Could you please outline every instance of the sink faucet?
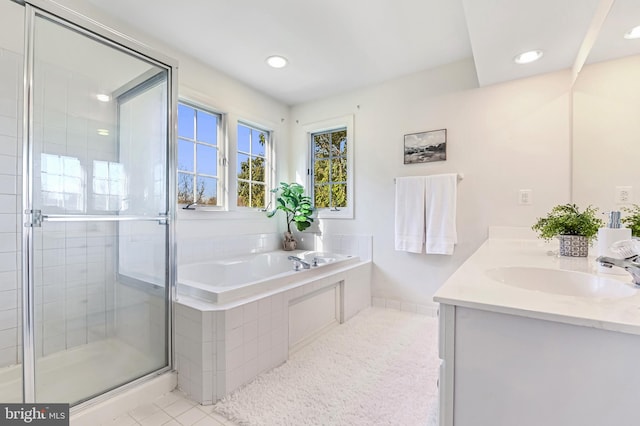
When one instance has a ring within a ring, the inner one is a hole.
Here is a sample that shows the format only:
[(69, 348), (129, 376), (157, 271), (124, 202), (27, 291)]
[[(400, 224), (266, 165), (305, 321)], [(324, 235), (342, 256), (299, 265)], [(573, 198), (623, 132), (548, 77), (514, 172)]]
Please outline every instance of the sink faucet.
[(301, 264), (304, 269), (310, 269), (311, 265), (300, 258), (292, 255), (288, 256), (288, 260), (290, 260), (294, 262), (294, 269), (297, 270), (299, 269), (299, 264), (300, 266)]
[(605, 267), (610, 268), (614, 266), (620, 267), (624, 269), (632, 275), (635, 286), (640, 286), (640, 269), (639, 254), (634, 256), (628, 257), (623, 259), (619, 259), (605, 256), (600, 256), (595, 260)]

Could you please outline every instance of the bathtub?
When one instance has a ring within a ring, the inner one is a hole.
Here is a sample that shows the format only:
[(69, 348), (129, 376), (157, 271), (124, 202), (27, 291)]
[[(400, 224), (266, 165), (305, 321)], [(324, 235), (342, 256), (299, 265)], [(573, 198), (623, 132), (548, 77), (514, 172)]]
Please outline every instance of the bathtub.
[[(357, 257), (321, 252), (296, 250), (298, 251), (275, 251), (182, 265), (178, 266), (178, 294), (186, 295), (210, 302), (217, 303), (225, 303), (239, 299), (253, 296), (297, 283), (302, 283), (337, 271), (355, 264), (361, 260)], [(317, 264), (307, 269), (294, 270), (294, 261), (288, 260), (288, 256), (295, 256), (310, 264)]]

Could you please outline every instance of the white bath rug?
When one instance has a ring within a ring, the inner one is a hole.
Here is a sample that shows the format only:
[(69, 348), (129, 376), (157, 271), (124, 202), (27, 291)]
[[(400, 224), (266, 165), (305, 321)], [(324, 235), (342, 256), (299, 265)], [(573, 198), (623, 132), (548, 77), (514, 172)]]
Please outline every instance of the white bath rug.
[(285, 364), (262, 375), (214, 405), (215, 411), (240, 425), (272, 426), (283, 425), (299, 426), (324, 425), (339, 426), (373, 425), (433, 426), (437, 424), (438, 393), (437, 384), (439, 364), (437, 352), (437, 322), (435, 318), (388, 309), (369, 308), (292, 355)]

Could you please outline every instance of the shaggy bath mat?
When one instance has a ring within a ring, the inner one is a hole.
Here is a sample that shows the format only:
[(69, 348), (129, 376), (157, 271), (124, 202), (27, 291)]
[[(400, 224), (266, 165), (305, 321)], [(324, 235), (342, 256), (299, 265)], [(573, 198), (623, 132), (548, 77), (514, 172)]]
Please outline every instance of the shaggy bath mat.
[(215, 411), (240, 425), (290, 426), (323, 425), (367, 425), (435, 426), (437, 422), (438, 398), (437, 383), (439, 364), (437, 352), (437, 319), (421, 315), (381, 308), (369, 308), (345, 323), (331, 330), (294, 354), (281, 366), (263, 374), (214, 405)]

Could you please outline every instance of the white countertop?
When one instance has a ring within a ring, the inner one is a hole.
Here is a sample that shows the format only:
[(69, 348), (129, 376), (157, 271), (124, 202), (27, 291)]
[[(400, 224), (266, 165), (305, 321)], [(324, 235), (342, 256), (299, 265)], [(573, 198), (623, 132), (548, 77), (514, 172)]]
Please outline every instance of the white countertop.
[(596, 274), (623, 281), (633, 288), (630, 274), (618, 275), (597, 273), (597, 267), (594, 254), (596, 248), (590, 248), (590, 256), (586, 258), (557, 257), (558, 244), (557, 240), (547, 243), (541, 240), (525, 240), (489, 239), (456, 271), (434, 295), (434, 301), (441, 303), (564, 323), (640, 335), (640, 290), (630, 297), (615, 299), (569, 296), (540, 291), (527, 290), (501, 283), (487, 276), (486, 271), (493, 268), (514, 266), (533, 267), (575, 271)]

